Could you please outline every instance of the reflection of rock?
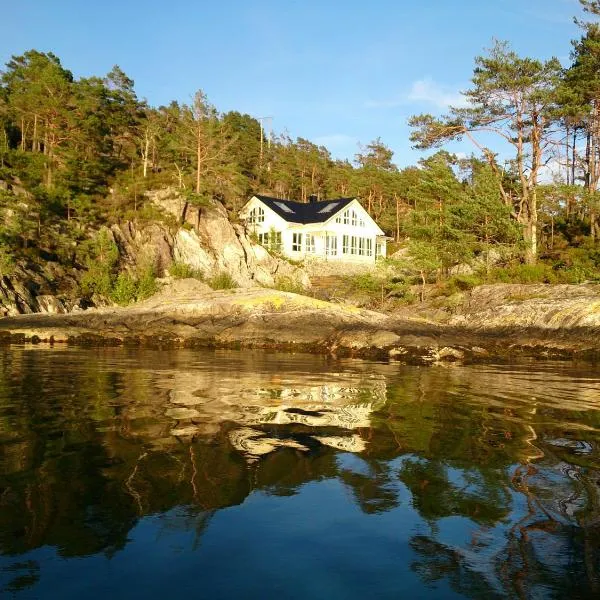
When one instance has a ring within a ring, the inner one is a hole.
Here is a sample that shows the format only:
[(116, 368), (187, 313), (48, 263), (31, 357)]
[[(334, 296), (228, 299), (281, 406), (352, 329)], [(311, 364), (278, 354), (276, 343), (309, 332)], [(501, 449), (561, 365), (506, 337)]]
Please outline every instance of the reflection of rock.
[(358, 435), (355, 434), (350, 436), (314, 436), (314, 438), (324, 445), (326, 445), (347, 452), (361, 452), (365, 450), (366, 446), (366, 442)]
[[(265, 455), (283, 446), (305, 450), (303, 445), (296, 442), (281, 429), (298, 425), (311, 428), (342, 430), (353, 430), (371, 427), (370, 414), (386, 402), (386, 387), (384, 378), (373, 374), (335, 373), (311, 374), (308, 385), (298, 385), (297, 381), (288, 383), (272, 373), (227, 370), (223, 372), (207, 371), (188, 373), (170, 373), (158, 385), (166, 389), (171, 406), (165, 411), (165, 415), (177, 421), (193, 419), (194, 423), (179, 422), (170, 429), (171, 435), (177, 437), (211, 436), (216, 434), (223, 423), (228, 422), (241, 426), (230, 435), (231, 445), (252, 459)], [(319, 436), (305, 432), (317, 442), (343, 451), (360, 452), (365, 449), (365, 442), (357, 435), (345, 435), (335, 431)], [(278, 425), (280, 437), (274, 438), (256, 428), (267, 425)]]
[(176, 407), (178, 408), (172, 408), (167, 410), (165, 414), (170, 417), (177, 420), (189, 419), (199, 417), (200, 413), (196, 410), (188, 408)]
[(558, 447), (570, 449), (575, 454), (591, 454), (594, 449), (592, 445), (588, 442), (584, 440), (573, 440), (561, 438), (555, 439), (548, 439), (544, 441), (549, 444)]
[(270, 437), (266, 434), (260, 431), (249, 428), (241, 428), (230, 433), (229, 438), (234, 448), (245, 454), (249, 460), (255, 460), (262, 456), (271, 452), (280, 447), (285, 447), (297, 449), (303, 451), (309, 451), (306, 447), (292, 439), (281, 439)]
[(373, 403), (342, 406), (334, 406), (322, 404), (303, 404), (299, 403), (294, 406), (286, 405), (275, 407), (263, 407), (249, 406), (241, 407), (243, 412), (240, 418), (245, 424), (251, 425), (271, 423), (280, 425), (295, 424), (301, 424), (313, 427), (337, 427), (349, 429), (370, 427), (370, 415), (374, 408)]

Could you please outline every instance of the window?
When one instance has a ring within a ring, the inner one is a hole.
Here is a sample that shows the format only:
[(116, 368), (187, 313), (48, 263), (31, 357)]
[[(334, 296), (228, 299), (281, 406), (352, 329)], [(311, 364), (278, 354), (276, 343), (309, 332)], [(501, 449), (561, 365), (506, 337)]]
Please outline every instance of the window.
[(345, 211), (343, 214), (343, 224), (349, 224), (350, 220), (349, 215), (349, 211)]
[(366, 242), (366, 238), (364, 238), (360, 237), (359, 239), (358, 237), (358, 254), (362, 256), (366, 255), (365, 254)]
[(373, 254), (372, 243), (372, 239), (370, 238), (366, 238), (366, 252), (367, 256), (372, 256)]
[(263, 223), (265, 219), (264, 213), (264, 209), (261, 207), (255, 207), (249, 212), (248, 222), (253, 224), (256, 223)]
[(383, 243), (377, 243), (376, 246), (376, 256), (383, 256)]
[(351, 225), (353, 226), (357, 226), (357, 215), (355, 211), (353, 209), (351, 212)]
[(280, 251), (282, 242), (282, 233), (272, 230), (270, 232), (260, 233), (257, 234), (259, 244), (263, 246), (273, 250)]
[(343, 235), (342, 238), (342, 253), (344, 254), (348, 254), (349, 252), (349, 236), (347, 235)]
[(301, 252), (302, 248), (302, 234), (300, 233), (293, 233), (292, 240), (292, 251), (297, 252)]
[(351, 236), (350, 251), (351, 254), (356, 254), (357, 252), (357, 244), (358, 238), (355, 236)]
[(306, 252), (307, 253), (314, 253), (315, 251), (315, 236), (312, 234), (306, 234), (305, 238)]
[(326, 255), (333, 256), (337, 256), (337, 236), (327, 235), (326, 238)]

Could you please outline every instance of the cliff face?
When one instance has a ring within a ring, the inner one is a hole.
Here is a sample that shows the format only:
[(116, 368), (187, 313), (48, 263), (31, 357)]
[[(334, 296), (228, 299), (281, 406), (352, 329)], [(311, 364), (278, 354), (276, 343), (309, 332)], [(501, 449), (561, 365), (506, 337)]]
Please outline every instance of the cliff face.
[[(185, 212), (185, 221), (179, 225), (172, 224), (179, 222), (183, 213), (184, 201), (174, 190), (167, 189), (149, 193), (149, 200), (164, 212), (172, 215), (171, 225), (165, 222), (129, 221), (111, 226), (109, 231), (119, 250), (120, 268), (132, 270), (143, 264), (154, 263), (158, 276), (165, 276), (174, 261), (187, 264), (209, 277), (221, 272), (227, 272), (240, 287), (273, 286), (279, 278), (286, 278), (306, 286), (309, 282), (305, 272), (286, 261), (272, 256), (261, 246), (252, 242), (241, 226), (231, 223), (224, 207), (217, 202), (202, 208), (189, 207)], [(0, 278), (0, 314), (7, 316), (39, 312), (50, 313), (64, 313), (93, 306), (101, 307), (112, 303), (101, 297), (83, 298), (79, 283), (84, 272), (82, 267), (67, 268), (49, 256), (46, 261), (20, 261), (9, 275)]]

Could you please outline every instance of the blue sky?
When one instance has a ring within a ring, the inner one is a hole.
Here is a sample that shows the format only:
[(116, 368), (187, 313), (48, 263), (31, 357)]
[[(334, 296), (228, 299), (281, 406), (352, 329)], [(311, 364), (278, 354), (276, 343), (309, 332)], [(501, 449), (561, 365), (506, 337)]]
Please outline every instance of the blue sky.
[(116, 63), (136, 82), (137, 94), (156, 106), (174, 99), (187, 102), (198, 88), (204, 90), (220, 111), (237, 110), (256, 116), (273, 116), (273, 129), (326, 145), (335, 157), (353, 158), (359, 142), (366, 143), (379, 137), (394, 150), (397, 165), (414, 164), (423, 154), (410, 148), (408, 116), (422, 112), (440, 113), (468, 86), (475, 56), (491, 46), (493, 38), (510, 41), (518, 53), (546, 59), (554, 55), (567, 64), (572, 40), (580, 34), (571, 17), (581, 15), (578, 0), (344, 0), (215, 1), (187, 0), (4, 0), (0, 13), (0, 63), (31, 48), (54, 52), (76, 76), (103, 75)]

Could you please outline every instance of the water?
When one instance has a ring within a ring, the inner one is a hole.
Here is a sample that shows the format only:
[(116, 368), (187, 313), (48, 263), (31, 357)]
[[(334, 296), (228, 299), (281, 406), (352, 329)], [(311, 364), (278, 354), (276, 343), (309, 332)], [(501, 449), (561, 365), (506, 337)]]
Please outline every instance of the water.
[(461, 367), (415, 367), (299, 355), (226, 352), (53, 349), (36, 347), (0, 351), (0, 597), (35, 598), (401, 598), (599, 598), (600, 590), (600, 373), (591, 367), (554, 363)]

